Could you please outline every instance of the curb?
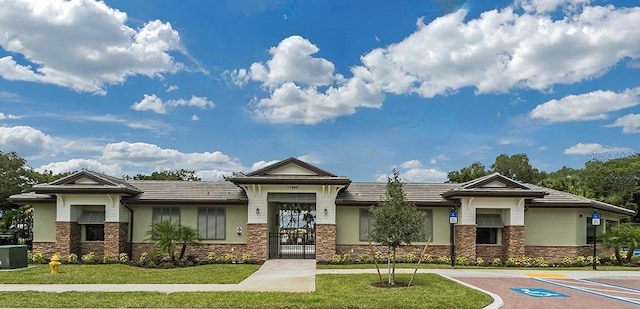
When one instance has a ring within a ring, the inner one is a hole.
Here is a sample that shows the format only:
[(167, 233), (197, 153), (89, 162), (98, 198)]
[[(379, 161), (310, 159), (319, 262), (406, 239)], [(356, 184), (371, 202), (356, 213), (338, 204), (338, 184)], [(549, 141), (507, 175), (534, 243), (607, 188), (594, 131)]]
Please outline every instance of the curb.
[(498, 309), (504, 307), (504, 302), (502, 298), (498, 295), (488, 291), (464, 282), (448, 276), (447, 275), (439, 274), (441, 276), (448, 279), (465, 286), (476, 290), (486, 294), (493, 298), (493, 302), (490, 304), (484, 307), (484, 309)]

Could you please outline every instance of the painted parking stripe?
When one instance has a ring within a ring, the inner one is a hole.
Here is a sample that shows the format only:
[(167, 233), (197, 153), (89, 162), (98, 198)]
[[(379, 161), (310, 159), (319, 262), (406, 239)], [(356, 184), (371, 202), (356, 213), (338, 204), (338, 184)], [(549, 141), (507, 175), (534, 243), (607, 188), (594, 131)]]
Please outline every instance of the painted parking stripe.
[(632, 288), (615, 284), (611, 283), (606, 283), (594, 280), (588, 279), (577, 279), (577, 280), (594, 283), (596, 284), (608, 286), (626, 290), (636, 292), (640, 292), (640, 289)]
[(559, 286), (579, 291), (612, 299), (636, 305), (640, 305), (640, 301), (628, 298), (611, 295), (583, 288), (562, 283), (540, 278), (531, 278), (534, 280)]
[(527, 276), (537, 278), (568, 278), (568, 276), (564, 274), (560, 273), (526, 273)]

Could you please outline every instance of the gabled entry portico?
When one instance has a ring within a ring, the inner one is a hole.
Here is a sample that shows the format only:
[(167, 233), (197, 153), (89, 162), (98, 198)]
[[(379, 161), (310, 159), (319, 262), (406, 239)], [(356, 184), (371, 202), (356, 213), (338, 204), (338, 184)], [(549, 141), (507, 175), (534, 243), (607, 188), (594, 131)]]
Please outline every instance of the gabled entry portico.
[[(247, 240), (247, 248), (255, 258), (261, 260), (281, 257), (281, 253), (295, 247), (279, 247), (280, 252), (269, 250), (269, 233), (287, 234), (284, 245), (312, 245), (308, 250), (312, 250), (317, 259), (329, 260), (336, 251), (335, 198), (340, 190), (347, 187), (351, 182), (348, 178), (338, 176), (294, 158), (290, 158), (246, 175), (232, 178), (231, 181), (245, 191), (248, 197)], [(302, 220), (290, 218), (293, 214), (302, 216)], [(310, 231), (314, 232), (313, 238), (308, 235)], [(281, 246), (284, 240), (280, 238), (278, 242)], [(303, 237), (297, 237), (302, 234), (308, 234)], [(288, 224), (287, 219), (291, 220), (292, 224)], [(284, 226), (281, 222), (284, 218)], [(312, 221), (310, 216), (314, 217)]]

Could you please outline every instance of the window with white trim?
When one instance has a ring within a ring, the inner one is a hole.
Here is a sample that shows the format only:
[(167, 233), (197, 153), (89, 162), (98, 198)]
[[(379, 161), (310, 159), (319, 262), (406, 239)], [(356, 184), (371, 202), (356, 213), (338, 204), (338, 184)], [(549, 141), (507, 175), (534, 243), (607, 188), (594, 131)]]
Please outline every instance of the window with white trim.
[(78, 221), (78, 223), (84, 231), (84, 241), (104, 241), (104, 230), (105, 212), (96, 210), (83, 210)]
[(476, 244), (498, 244), (499, 234), (504, 226), (502, 219), (500, 214), (476, 214)]

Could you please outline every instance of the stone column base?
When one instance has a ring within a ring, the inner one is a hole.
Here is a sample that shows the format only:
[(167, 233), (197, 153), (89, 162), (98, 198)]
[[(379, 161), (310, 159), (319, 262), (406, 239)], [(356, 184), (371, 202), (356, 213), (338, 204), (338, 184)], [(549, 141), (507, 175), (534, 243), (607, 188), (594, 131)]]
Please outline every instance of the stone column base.
[(80, 256), (80, 225), (76, 222), (66, 222), (56, 221), (56, 243), (55, 248), (56, 252), (64, 256), (74, 253)]
[(247, 252), (257, 261), (262, 262), (268, 259), (268, 233), (267, 224), (247, 223)]
[(325, 262), (330, 261), (333, 255), (336, 254), (336, 224), (316, 224), (316, 260), (321, 262)]
[(502, 240), (503, 248), (503, 260), (513, 257), (521, 257), (525, 256), (525, 226), (504, 226), (502, 232), (503, 236)]
[(104, 233), (105, 237), (104, 242), (104, 256), (110, 256), (117, 259), (120, 253), (124, 253), (128, 252), (128, 222), (104, 222)]
[(469, 260), (476, 261), (476, 225), (463, 225), (455, 224), (455, 257), (465, 257)]

